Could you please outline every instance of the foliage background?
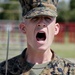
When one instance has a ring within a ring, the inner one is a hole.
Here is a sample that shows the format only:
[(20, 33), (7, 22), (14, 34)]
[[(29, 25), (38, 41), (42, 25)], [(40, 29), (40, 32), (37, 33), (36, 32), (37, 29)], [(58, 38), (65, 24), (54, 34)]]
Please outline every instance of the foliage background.
[[(6, 0), (7, 2), (5, 3), (1, 2), (3, 3), (0, 3), (0, 9), (1, 9), (0, 13), (0, 17), (1, 21), (3, 19), (7, 20), (5, 19), (12, 20), (19, 20), (21, 16), (21, 9), (19, 8), (21, 8), (19, 3), (18, 0), (9, 0), (10, 1), (9, 3), (8, 0), (7, 0)], [(57, 21), (60, 22), (75, 22), (75, 0), (71, 0), (67, 2), (64, 0), (60, 0), (58, 7), (58, 14), (59, 14), (57, 18)]]

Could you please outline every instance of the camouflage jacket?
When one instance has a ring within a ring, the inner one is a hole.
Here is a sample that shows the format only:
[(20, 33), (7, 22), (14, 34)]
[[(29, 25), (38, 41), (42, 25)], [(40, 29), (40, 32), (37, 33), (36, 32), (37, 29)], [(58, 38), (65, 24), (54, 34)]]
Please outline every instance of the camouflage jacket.
[[(48, 65), (44, 68), (40, 74), (41, 75), (75, 75), (75, 64), (74, 64), (69, 61), (65, 59), (63, 59), (59, 57), (58, 57), (55, 55), (52, 61), (48, 63)], [(34, 75), (31, 70), (31, 68), (35, 65), (30, 66), (28, 62), (26, 60), (25, 54), (26, 50), (25, 49), (22, 53), (22, 54), (19, 55), (8, 60), (8, 64), (7, 75), (21, 75), (23, 72), (24, 74), (23, 75)], [(5, 69), (6, 65), (6, 62), (4, 61), (5, 62), (1, 62), (0, 65), (0, 75), (5, 75), (5, 71), (6, 67)]]

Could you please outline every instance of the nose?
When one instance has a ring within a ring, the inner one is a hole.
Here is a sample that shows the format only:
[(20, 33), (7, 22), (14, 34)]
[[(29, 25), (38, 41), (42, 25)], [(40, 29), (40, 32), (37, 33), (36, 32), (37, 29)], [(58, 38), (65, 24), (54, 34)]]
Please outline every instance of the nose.
[(38, 23), (37, 26), (40, 27), (46, 27), (46, 23), (45, 25), (44, 21), (42, 21)]
[(45, 27), (47, 25), (43, 24), (38, 24), (38, 27)]

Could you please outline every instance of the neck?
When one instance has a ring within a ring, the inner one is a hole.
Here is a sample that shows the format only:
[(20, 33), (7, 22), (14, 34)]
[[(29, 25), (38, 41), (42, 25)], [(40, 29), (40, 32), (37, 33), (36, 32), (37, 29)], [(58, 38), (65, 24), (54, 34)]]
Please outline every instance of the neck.
[(35, 51), (31, 49), (27, 49), (26, 53), (27, 57), (27, 61), (34, 64), (39, 64), (43, 63), (50, 62), (52, 57), (52, 53), (50, 49), (43, 52), (36, 52), (36, 49)]

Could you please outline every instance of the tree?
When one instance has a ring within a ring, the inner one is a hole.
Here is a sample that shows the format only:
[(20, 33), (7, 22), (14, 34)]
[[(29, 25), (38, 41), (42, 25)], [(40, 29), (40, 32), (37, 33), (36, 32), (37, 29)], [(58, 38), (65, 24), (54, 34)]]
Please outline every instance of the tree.
[(71, 10), (75, 9), (75, 0), (70, 0), (70, 8)]
[(74, 8), (71, 12), (70, 10), (70, 20), (68, 21), (72, 22), (75, 22), (75, 10)]
[(70, 15), (69, 8), (69, 3), (66, 3), (65, 0), (61, 0), (59, 3), (58, 8), (58, 16), (57, 21), (60, 22), (68, 22), (70, 18), (70, 17), (69, 13)]
[(0, 3), (0, 8), (4, 9), (2, 10), (4, 11), (0, 13), (0, 19), (4, 19), (13, 20), (18, 20), (19, 18), (19, 12), (20, 14), (19, 9), (19, 4), (15, 1), (12, 2), (13, 1), (9, 0), (11, 2), (6, 3)]
[(75, 22), (75, 0), (70, 0), (70, 20), (71, 22)]

